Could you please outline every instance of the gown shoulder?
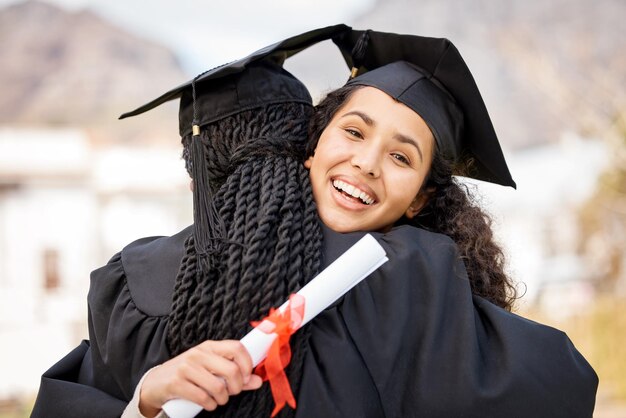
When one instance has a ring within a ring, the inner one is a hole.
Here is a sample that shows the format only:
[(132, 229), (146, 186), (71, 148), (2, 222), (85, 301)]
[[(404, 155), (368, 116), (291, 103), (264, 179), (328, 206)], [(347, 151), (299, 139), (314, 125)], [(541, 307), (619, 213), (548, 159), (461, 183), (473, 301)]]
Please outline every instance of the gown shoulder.
[[(505, 310), (472, 293), (465, 267), (456, 245), (446, 236), (403, 225), (384, 234), (372, 233), (387, 253), (390, 260), (343, 297), (338, 309), (351, 339), (359, 352), (379, 394), (386, 416), (543, 417), (592, 417), (598, 380), (595, 372), (563, 332), (526, 319)], [(338, 234), (325, 229), (325, 259), (331, 261), (364, 234)]]
[(184, 253), (184, 242), (191, 233), (191, 226), (170, 237), (155, 237), (143, 238), (128, 245), (104, 266), (92, 272), (88, 300), (88, 322), (96, 386), (122, 399), (131, 400), (135, 386), (146, 371), (171, 357), (164, 342), (173, 289), (179, 265)]

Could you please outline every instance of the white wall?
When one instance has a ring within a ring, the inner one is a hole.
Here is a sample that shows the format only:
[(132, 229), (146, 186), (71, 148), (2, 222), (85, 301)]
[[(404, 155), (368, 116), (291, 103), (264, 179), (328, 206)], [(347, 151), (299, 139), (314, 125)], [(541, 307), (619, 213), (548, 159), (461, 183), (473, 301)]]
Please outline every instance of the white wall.
[[(0, 129), (0, 376), (0, 399), (36, 393), (41, 374), (88, 335), (86, 298), (89, 285), (89, 273), (104, 264), (115, 253), (128, 243), (144, 236), (173, 234), (192, 222), (191, 194), (188, 188), (189, 181), (177, 148), (145, 150), (122, 147), (99, 149), (92, 146), (87, 136), (79, 131)], [(44, 255), (45, 250), (55, 250), (58, 255), (59, 288), (52, 290), (44, 289)]]

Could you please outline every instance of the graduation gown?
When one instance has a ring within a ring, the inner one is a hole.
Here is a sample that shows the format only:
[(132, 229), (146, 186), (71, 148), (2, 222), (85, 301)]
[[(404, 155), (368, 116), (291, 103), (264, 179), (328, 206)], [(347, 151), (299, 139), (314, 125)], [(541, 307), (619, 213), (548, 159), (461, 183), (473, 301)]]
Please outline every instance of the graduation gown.
[[(595, 373), (564, 333), (508, 312), (471, 293), (465, 269), (455, 245), (448, 237), (402, 225), (385, 234), (373, 234), (386, 250), (389, 261), (311, 322), (311, 332), (296, 409), (296, 417), (522, 417), (571, 418), (592, 416), (598, 380)], [(183, 252), (183, 241), (192, 232), (187, 229), (174, 236), (146, 238), (132, 243), (103, 267), (92, 273), (89, 295), (89, 320), (90, 344), (86, 342), (44, 374), (32, 416), (88, 416), (80, 406), (84, 404), (100, 405), (100, 417), (119, 416), (144, 372), (169, 358), (165, 342), (166, 326), (176, 274)], [(328, 265), (361, 237), (363, 233), (339, 234), (324, 228), (324, 264)]]

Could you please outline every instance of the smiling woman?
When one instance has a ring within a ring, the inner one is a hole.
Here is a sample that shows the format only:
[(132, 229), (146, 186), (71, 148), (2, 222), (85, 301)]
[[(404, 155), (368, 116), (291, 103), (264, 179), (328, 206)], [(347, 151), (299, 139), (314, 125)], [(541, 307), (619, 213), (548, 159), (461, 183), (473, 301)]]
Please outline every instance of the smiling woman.
[(447, 235), (457, 244), (465, 263), (473, 292), (510, 311), (516, 297), (514, 285), (504, 272), (504, 255), (494, 240), (490, 218), (474, 201), (469, 191), (458, 183), (452, 175), (465, 176), (515, 187), (486, 108), (471, 73), (455, 47), (448, 40), (368, 31), (347, 34), (334, 39), (353, 67), (352, 77), (345, 86), (329, 94), (316, 108), (309, 130), (308, 158), (306, 162), (319, 215), (325, 225), (338, 232), (361, 230), (387, 232), (395, 225), (407, 224)]
[(420, 192), (430, 168), (434, 144), (434, 138), (424, 120), (416, 113), (403, 104), (396, 101), (380, 90), (370, 87), (363, 87), (354, 92), (332, 119), (321, 135), (313, 154), (305, 161), (305, 166), (310, 169), (310, 177), (319, 216), (325, 225), (338, 232), (363, 231), (386, 231), (403, 216), (413, 218), (426, 202), (426, 193)]
[[(444, 156), (427, 122), (416, 112), (378, 88), (360, 85), (358, 77), (355, 82), (330, 93), (316, 108), (309, 129), (308, 157), (304, 165), (310, 170), (310, 179), (319, 216), (325, 225), (337, 232), (366, 231), (388, 232), (393, 226), (406, 224), (446, 235), (453, 239), (462, 254), (473, 293), (481, 296), (501, 307), (510, 310), (516, 297), (515, 287), (504, 271), (505, 260), (501, 249), (494, 240), (489, 216), (475, 203), (469, 191), (454, 179), (453, 174), (465, 175), (466, 160), (454, 162)], [(383, 67), (377, 72), (387, 74), (388, 68)]]

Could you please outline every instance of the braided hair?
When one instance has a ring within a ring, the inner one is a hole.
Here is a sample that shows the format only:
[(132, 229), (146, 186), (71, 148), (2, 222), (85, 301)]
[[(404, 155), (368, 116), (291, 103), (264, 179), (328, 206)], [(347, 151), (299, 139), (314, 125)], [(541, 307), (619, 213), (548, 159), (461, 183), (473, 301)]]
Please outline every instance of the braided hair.
[[(208, 254), (208, 268), (200, 268), (192, 234), (185, 242), (185, 251), (176, 281), (167, 333), (167, 342), (171, 355), (175, 356), (205, 340), (241, 339), (251, 328), (250, 321), (262, 319), (272, 307), (277, 307), (315, 276), (320, 266), (322, 235), (307, 171), (302, 164), (311, 107), (305, 104), (283, 103), (244, 111), (207, 125), (199, 137), (204, 149), (210, 187), (220, 220), (223, 224), (224, 237), (215, 237), (218, 250)], [(270, 416), (273, 407), (271, 394), (267, 384), (260, 389), (242, 393), (229, 399), (229, 403), (212, 412), (210, 416), (231, 417)], [(293, 356), (286, 372), (297, 397), (309, 333), (307, 325), (291, 339)], [(186, 136), (181, 139), (187, 170), (191, 175), (193, 162), (190, 157), (191, 141), (199, 139)], [(280, 416), (293, 416), (293, 411), (285, 407)]]
[[(476, 202), (468, 188), (457, 181), (452, 175), (464, 175), (471, 172), (471, 161), (454, 164), (444, 158), (436, 148), (431, 168), (420, 193), (427, 193), (429, 197), (426, 205), (413, 220), (403, 217), (395, 224), (407, 224), (449, 236), (457, 245), (465, 265), (473, 294), (484, 298), (505, 309), (510, 310), (516, 297), (516, 288), (504, 271), (505, 261), (503, 251), (495, 241), (491, 227), (491, 218)], [(312, 155), (322, 133), (337, 112), (361, 86), (349, 84), (330, 93), (317, 105), (309, 127), (309, 142), (306, 148), (307, 156)]]

